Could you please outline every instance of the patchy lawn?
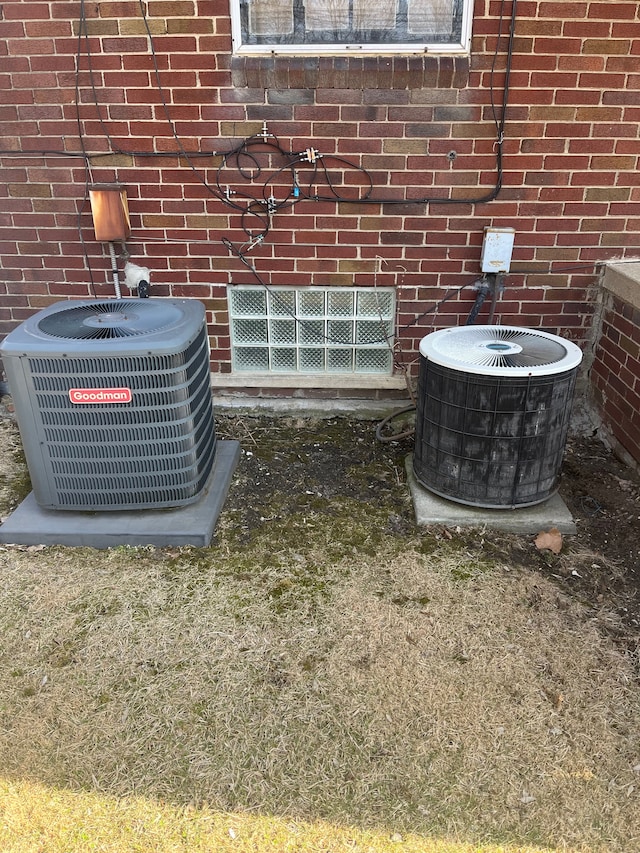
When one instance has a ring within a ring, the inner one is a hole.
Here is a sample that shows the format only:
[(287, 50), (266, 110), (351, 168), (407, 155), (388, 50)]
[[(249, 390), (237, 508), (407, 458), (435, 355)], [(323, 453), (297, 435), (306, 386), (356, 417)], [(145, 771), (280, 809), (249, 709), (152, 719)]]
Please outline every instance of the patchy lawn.
[[(558, 555), (537, 550), (530, 539), (475, 531), (416, 530), (402, 463), (412, 442), (377, 443), (374, 422), (343, 418), (327, 420), (220, 415), (219, 434), (240, 440), (243, 453), (211, 548), (116, 548), (108, 550), (0, 546), (0, 814), (0, 847), (3, 851), (66, 850), (409, 851), (467, 853), (476, 850), (632, 851), (640, 848), (640, 691), (638, 682), (635, 532), (616, 539), (637, 503), (638, 479), (584, 438), (569, 448), (566, 496), (581, 528)], [(20, 494), (25, 474), (13, 421), (0, 419), (0, 499), (4, 515)], [(588, 494), (584, 468), (590, 458), (598, 469), (598, 496)], [(603, 493), (608, 477), (617, 477), (616, 504)]]

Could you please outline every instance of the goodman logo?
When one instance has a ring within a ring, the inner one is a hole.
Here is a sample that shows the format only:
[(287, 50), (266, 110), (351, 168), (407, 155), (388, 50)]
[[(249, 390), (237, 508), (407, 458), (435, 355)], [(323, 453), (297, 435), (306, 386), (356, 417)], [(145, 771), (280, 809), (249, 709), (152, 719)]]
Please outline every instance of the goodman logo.
[(69, 389), (69, 397), (71, 402), (77, 404), (101, 404), (130, 403), (132, 399), (131, 389), (126, 387), (118, 388), (73, 388)]

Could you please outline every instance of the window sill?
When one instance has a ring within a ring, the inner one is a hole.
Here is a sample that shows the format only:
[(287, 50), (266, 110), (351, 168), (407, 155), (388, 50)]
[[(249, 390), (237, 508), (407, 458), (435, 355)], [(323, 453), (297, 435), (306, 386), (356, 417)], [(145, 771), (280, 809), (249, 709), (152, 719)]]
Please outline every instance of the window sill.
[(278, 388), (309, 389), (343, 389), (391, 390), (406, 389), (406, 380), (404, 375), (359, 374), (316, 374), (288, 373), (276, 374), (272, 372), (266, 373), (237, 372), (229, 374), (215, 373), (211, 375), (211, 384), (213, 389), (226, 388)]
[(277, 89), (396, 89), (401, 90), (426, 89), (462, 89), (468, 84), (470, 63), (468, 55), (438, 55), (424, 54), (402, 55), (300, 55), (270, 54), (266, 55), (234, 55), (231, 64), (233, 85), (237, 88), (260, 89), (272, 88)]
[(274, 45), (244, 45), (234, 49), (234, 55), (239, 56), (286, 56), (291, 57), (342, 56), (340, 57), (369, 55), (378, 56), (412, 56), (429, 55), (433, 57), (458, 55), (459, 56), (469, 56), (469, 47), (461, 44), (452, 45), (427, 45), (392, 42), (375, 44), (310, 44), (290, 45), (286, 44)]

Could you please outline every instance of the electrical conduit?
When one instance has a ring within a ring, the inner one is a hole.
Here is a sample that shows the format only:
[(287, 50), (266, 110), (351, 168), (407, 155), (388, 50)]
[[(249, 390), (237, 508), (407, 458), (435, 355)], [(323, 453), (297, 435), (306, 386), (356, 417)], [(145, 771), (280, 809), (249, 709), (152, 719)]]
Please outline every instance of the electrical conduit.
[(115, 248), (114, 244), (110, 241), (109, 245), (109, 249), (111, 261), (111, 267), (116, 298), (121, 299), (121, 294), (119, 276)]

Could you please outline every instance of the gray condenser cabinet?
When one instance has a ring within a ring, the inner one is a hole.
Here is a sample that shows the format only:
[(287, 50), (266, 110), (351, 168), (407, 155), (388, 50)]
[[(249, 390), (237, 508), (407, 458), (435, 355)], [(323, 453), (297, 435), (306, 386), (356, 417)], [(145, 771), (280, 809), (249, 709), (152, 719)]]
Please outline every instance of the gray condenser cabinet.
[(36, 502), (45, 509), (91, 511), (177, 507), (197, 501), (213, 468), (216, 440), (210, 382), (209, 347), (204, 307), (198, 300), (153, 298), (66, 301), (54, 304), (26, 320), (3, 340), (0, 351), (15, 408)]

